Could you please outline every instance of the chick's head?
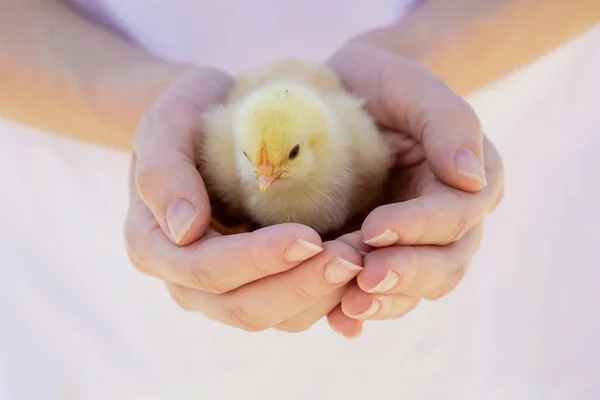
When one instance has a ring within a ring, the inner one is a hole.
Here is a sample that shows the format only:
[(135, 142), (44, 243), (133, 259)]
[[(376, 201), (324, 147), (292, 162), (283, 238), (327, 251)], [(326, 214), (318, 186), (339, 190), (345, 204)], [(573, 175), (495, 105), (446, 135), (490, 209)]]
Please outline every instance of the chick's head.
[(323, 152), (329, 147), (335, 134), (326, 105), (320, 97), (309, 88), (299, 84), (285, 83), (278, 83), (259, 89), (250, 95), (242, 104), (236, 119), (235, 128), (238, 144), (238, 164), (245, 175), (255, 174), (260, 191), (264, 193), (271, 185), (283, 188), (303, 180), (310, 178), (312, 172), (316, 172), (320, 167)]

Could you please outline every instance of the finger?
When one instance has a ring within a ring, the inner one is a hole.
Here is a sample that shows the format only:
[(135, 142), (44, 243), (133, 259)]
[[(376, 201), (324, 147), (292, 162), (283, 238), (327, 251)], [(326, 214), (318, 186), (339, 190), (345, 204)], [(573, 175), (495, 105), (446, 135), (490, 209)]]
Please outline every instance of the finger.
[(353, 43), (345, 47), (331, 59), (331, 63), (351, 91), (366, 99), (366, 104), (369, 111), (383, 126), (412, 134), (417, 141), (422, 143), (427, 160), (435, 174), (441, 181), (458, 189), (473, 192), (485, 187), (484, 158), (482, 147), (483, 140), (480, 123), (476, 115), (467, 102), (453, 92), (427, 69), (419, 64), (390, 52), (367, 44)]
[(353, 339), (358, 337), (362, 334), (363, 326), (363, 321), (354, 319), (349, 317), (344, 314), (342, 310), (341, 305), (339, 305), (332, 311), (328, 314), (327, 319), (330, 326), (333, 331), (342, 335), (348, 339)]
[(373, 248), (364, 243), (362, 239), (362, 235), (361, 231), (357, 231), (350, 233), (346, 234), (336, 239), (337, 240), (347, 244), (356, 250), (360, 255), (364, 256), (370, 252)]
[(474, 226), (480, 222), (486, 215), (481, 211), (485, 205), (481, 199), (472, 194), (464, 192), (456, 192), (452, 189), (436, 192), (403, 202), (388, 204), (377, 208), (370, 213), (363, 223), (362, 232), (364, 242), (373, 247), (384, 247), (392, 245), (446, 245), (459, 239)]
[(327, 296), (344, 286), (360, 272), (362, 259), (354, 250), (340, 242), (333, 241), (325, 243), (323, 252), (293, 269), (281, 274), (270, 276), (230, 292), (219, 295), (210, 294), (178, 286), (171, 286), (170, 290), (176, 302), (186, 310), (197, 311), (214, 320), (249, 331), (262, 331), (273, 327), (305, 310), (322, 298)]
[(488, 186), (478, 193), (469, 193), (450, 188), (431, 177), (423, 176), (418, 179), (427, 183), (422, 185), (421, 196), (404, 202), (385, 205), (377, 208), (370, 213), (364, 221), (361, 229), (364, 242), (372, 247), (383, 247), (395, 244), (406, 245), (445, 245), (460, 239), (464, 234), (481, 222), (486, 215), (490, 213), (498, 202), (503, 190), (503, 173), (501, 161), (496, 151), (490, 143), (486, 141), (486, 155), (488, 170)]
[(226, 236), (206, 235), (199, 241), (184, 247), (173, 244), (164, 234), (148, 209), (135, 193), (132, 193), (132, 202), (126, 223), (125, 231), (128, 253), (132, 262), (140, 271), (172, 283), (209, 293), (221, 293), (229, 291), (272, 274), (276, 274), (289, 270), (322, 251), (322, 244), (318, 233), (306, 226), (298, 224), (283, 224), (269, 227), (250, 233)]
[(347, 317), (358, 320), (382, 320), (402, 317), (412, 310), (418, 305), (420, 298), (401, 295), (392, 295), (372, 294), (364, 292), (356, 286), (352, 286), (346, 292), (342, 298), (341, 307), (342, 311)]
[(319, 300), (314, 304), (305, 310), (298, 314), (274, 326), (274, 329), (287, 332), (294, 333), (303, 332), (308, 330), (318, 321), (329, 314), (331, 311), (339, 305), (345, 289), (341, 288), (329, 295)]
[(482, 234), (481, 225), (478, 225), (459, 241), (447, 246), (396, 246), (378, 249), (368, 254), (364, 260), (364, 268), (357, 278), (357, 284), (363, 291), (371, 293), (400, 294), (436, 300), (444, 296), (454, 289), (464, 276), (469, 268), (473, 256), (479, 247)]
[(141, 119), (134, 137), (135, 171), (135, 185), (141, 198), (149, 208), (161, 227), (174, 243), (182, 245), (192, 242), (200, 237), (205, 231), (210, 219), (210, 205), (203, 181), (196, 167), (193, 136), (197, 123), (198, 116), (203, 109), (223, 98), (232, 85), (232, 81), (229, 76), (211, 69), (193, 69), (178, 78)]

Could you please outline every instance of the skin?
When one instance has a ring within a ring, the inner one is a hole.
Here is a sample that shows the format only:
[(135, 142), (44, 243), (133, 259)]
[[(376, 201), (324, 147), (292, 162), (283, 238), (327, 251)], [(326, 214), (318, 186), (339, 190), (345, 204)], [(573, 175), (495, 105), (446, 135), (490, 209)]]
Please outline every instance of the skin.
[(600, 2), (592, 0), (428, 0), (399, 23), (363, 34), (358, 39), (418, 61), (426, 66), (455, 92), (463, 96), (531, 62), (596, 25), (600, 20)]
[[(131, 172), (130, 208), (125, 226), (125, 235), (131, 262), (142, 272), (165, 281), (173, 298), (184, 309), (201, 313), (218, 321), (249, 331), (258, 331), (277, 326), (314, 305), (323, 317), (323, 303), (332, 303), (324, 314), (339, 303), (343, 286), (356, 276), (362, 266), (362, 257), (351, 245), (338, 241), (323, 243), (315, 231), (305, 226), (296, 224), (283, 224), (239, 235), (221, 236), (207, 226), (210, 219), (208, 200), (200, 176), (195, 169), (193, 138), (190, 134), (200, 109), (220, 98), (227, 92), (232, 82), (222, 75), (223, 82), (217, 82), (214, 74), (193, 69), (174, 82), (142, 119), (134, 141), (135, 149)], [(174, 233), (168, 221), (171, 215), (186, 210), (188, 204), (192, 204), (192, 224), (186, 225), (181, 234)], [(177, 157), (163, 157), (175, 153), (176, 149), (190, 149)], [(307, 326), (288, 325), (288, 330), (304, 330)], [(205, 90), (196, 90), (201, 85)], [(163, 149), (159, 153), (152, 149)]]
[[(58, 134), (127, 151), (132, 150), (132, 138), (140, 118), (173, 80), (184, 72), (187, 66), (175, 65), (159, 60), (115, 34), (90, 21), (56, 0), (0, 0), (0, 38), (11, 38), (0, 42), (0, 113), (4, 117)], [(397, 24), (369, 32), (356, 39), (369, 42), (422, 63), (461, 96), (521, 66), (591, 28), (600, 21), (600, 3), (594, 0), (431, 0)]]
[(126, 40), (79, 15), (59, 1), (47, 0), (0, 0), (0, 97), (0, 115), (23, 124), (31, 125), (53, 133), (125, 151), (131, 151), (133, 134), (140, 118), (173, 80), (185, 70), (185, 66), (174, 65), (158, 60)]
[[(416, 307), (421, 298), (436, 300), (450, 292), (465, 274), (481, 239), (481, 222), (501, 200), (503, 184), (502, 165), (498, 154), (488, 140), (482, 135), (478, 121), (470, 107), (420, 65), (369, 44), (355, 43), (349, 45), (333, 56), (331, 62), (354, 92), (367, 99), (367, 107), (381, 125), (405, 145), (398, 157), (393, 184), (388, 189), (393, 203), (374, 209), (363, 222), (361, 230), (338, 239), (365, 253), (363, 269), (342, 297), (341, 304), (327, 316), (332, 329), (348, 337), (357, 337), (362, 330), (362, 321), (401, 317)], [(485, 159), (485, 180), (462, 174), (456, 169), (454, 155), (467, 149), (479, 159)], [(390, 270), (399, 277), (396, 284), (376, 293), (370, 293), (387, 275)], [(422, 105), (435, 108), (436, 104), (445, 111), (434, 113), (421, 109)], [(398, 110), (404, 110), (403, 117), (399, 117)], [(411, 126), (423, 128), (411, 131)]]
[[(406, 181), (405, 190), (395, 192), (395, 198), (411, 201), (387, 205), (372, 212), (363, 224), (361, 231), (326, 244), (309, 228), (289, 223), (246, 234), (221, 237), (209, 229), (210, 207), (202, 179), (195, 169), (193, 127), (197, 113), (221, 99), (233, 84), (230, 76), (215, 69), (172, 65), (156, 59), (54, 0), (0, 0), (0, 38), (0, 61), (0, 113), (7, 118), (70, 137), (133, 152), (130, 205), (124, 231), (131, 261), (140, 271), (163, 280), (180, 307), (248, 331), (271, 328), (294, 332), (306, 330), (326, 314), (333, 329), (350, 338), (359, 335), (363, 320), (399, 317), (414, 307), (420, 298), (438, 298), (452, 289), (464, 273), (478, 244), (482, 219), (500, 202), (503, 185), (501, 162), (492, 144), (481, 133), (477, 119), (465, 103), (434, 75), (408, 59), (417, 60), (462, 94), (510, 71), (580, 33), (598, 21), (598, 3), (593, 1), (541, 0), (433, 1), (399, 24), (368, 33), (344, 46), (330, 61), (354, 91), (367, 96), (369, 109), (389, 132), (395, 133), (403, 151), (398, 160), (399, 178)], [(454, 157), (464, 147), (485, 163), (485, 181), (478, 173), (459, 174)], [(387, 293), (374, 295), (366, 292), (392, 268), (404, 278)], [(391, 229), (394, 242), (406, 244), (406, 250), (391, 245), (365, 247), (364, 242)], [(360, 315), (376, 298), (381, 303), (376, 313), (368, 318)], [(436, 206), (447, 210), (443, 219), (435, 214)], [(424, 223), (436, 229), (420, 232)], [(355, 275), (357, 283), (346, 285)], [(265, 305), (260, 298), (272, 299)]]

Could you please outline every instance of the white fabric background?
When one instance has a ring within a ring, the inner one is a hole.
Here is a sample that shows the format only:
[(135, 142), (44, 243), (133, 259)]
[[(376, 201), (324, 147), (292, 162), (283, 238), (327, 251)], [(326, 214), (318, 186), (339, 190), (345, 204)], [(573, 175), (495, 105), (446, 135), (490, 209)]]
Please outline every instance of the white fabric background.
[[(134, 271), (127, 261), (122, 238), (122, 226), (127, 204), (128, 155), (73, 142), (0, 120), (0, 399), (174, 399), (466, 399), (600, 399), (600, 315), (595, 307), (600, 299), (599, 190), (600, 102), (600, 26), (519, 72), (469, 97), (503, 156), (506, 170), (506, 195), (501, 207), (486, 222), (484, 244), (464, 282), (447, 299), (422, 305), (405, 319), (368, 324), (361, 340), (345, 341), (321, 323), (309, 332), (298, 336), (274, 332), (251, 334), (228, 328), (176, 308), (161, 283)], [(181, 2), (148, 2), (149, 15), (133, 17), (138, 10), (132, 2), (104, 1), (120, 25), (130, 17), (129, 33), (154, 51), (177, 60), (197, 44), (178, 42), (195, 24), (179, 24), (179, 36), (165, 28), (159, 34), (139, 21), (168, 24), (186, 13)], [(351, 32), (343, 32), (317, 52), (303, 51), (308, 56), (321, 57)], [(211, 63), (233, 66), (234, 62), (221, 53), (210, 56)], [(389, 10), (365, 22), (372, 25), (384, 22), (394, 2), (388, 2)], [(281, 48), (265, 50), (265, 57), (280, 55)], [(357, 18), (351, 30), (364, 29)]]

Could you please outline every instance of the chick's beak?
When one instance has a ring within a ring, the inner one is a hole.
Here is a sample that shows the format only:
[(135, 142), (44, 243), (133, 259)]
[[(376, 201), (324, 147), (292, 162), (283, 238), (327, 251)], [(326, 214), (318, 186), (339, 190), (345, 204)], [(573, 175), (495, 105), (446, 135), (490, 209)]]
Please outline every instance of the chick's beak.
[(275, 167), (269, 162), (268, 157), (264, 148), (263, 148), (261, 152), (261, 157), (259, 165), (257, 167), (257, 174), (260, 192), (264, 193), (272, 183), (280, 177), (282, 173), (281, 171), (275, 171)]
[(268, 189), (271, 184), (281, 176), (281, 172), (275, 172), (273, 166), (268, 164), (264, 164), (259, 166), (257, 172), (259, 188), (262, 194)]
[(266, 192), (268, 188), (278, 177), (277, 175), (273, 175), (269, 176), (262, 175), (258, 177), (259, 184), (259, 188), (261, 192), (262, 193)]

